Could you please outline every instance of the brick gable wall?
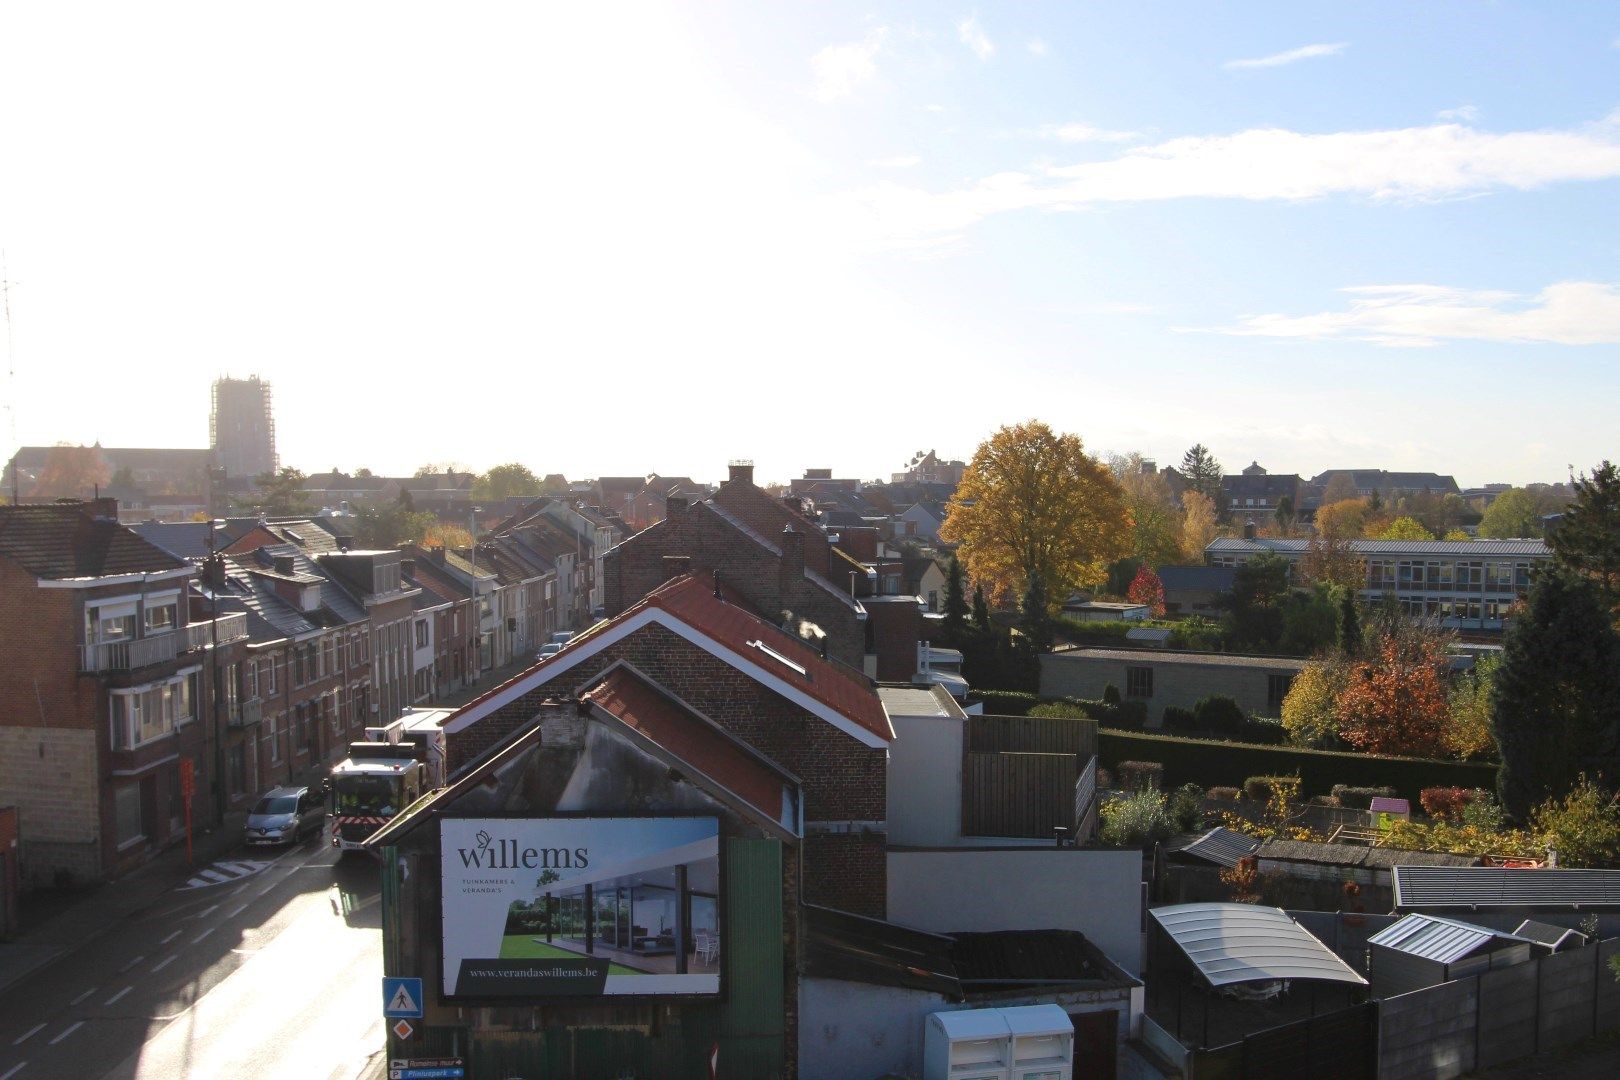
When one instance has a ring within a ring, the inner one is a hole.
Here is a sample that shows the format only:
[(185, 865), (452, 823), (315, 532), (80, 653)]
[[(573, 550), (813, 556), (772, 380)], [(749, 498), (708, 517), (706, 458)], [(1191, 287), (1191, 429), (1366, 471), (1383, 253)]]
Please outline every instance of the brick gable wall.
[[(625, 660), (802, 781), (806, 822), (882, 822), (886, 813), (886, 751), (868, 747), (778, 695), (664, 627), (652, 624), (639, 630), (464, 730), (447, 736), (447, 753), (453, 773), (531, 722), (545, 700), (586, 689), (614, 660)], [(880, 917), (884, 909), (884, 833), (878, 828), (866, 836), (858, 825), (854, 840), (844, 833), (807, 837), (805, 895), (808, 901)]]

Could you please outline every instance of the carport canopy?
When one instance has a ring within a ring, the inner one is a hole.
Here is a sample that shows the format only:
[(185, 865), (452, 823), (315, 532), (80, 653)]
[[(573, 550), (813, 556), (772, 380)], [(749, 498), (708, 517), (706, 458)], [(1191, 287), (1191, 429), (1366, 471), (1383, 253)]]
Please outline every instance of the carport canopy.
[(1154, 919), (1212, 987), (1248, 982), (1296, 979), (1326, 981), (1365, 986), (1368, 982), (1325, 945), (1278, 908), (1236, 903), (1195, 903), (1150, 909)]

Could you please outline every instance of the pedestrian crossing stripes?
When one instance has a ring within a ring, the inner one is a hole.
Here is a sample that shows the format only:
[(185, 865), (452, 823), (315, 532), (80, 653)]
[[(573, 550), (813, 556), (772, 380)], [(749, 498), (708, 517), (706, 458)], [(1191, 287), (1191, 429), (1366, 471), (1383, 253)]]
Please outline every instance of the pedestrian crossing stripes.
[(258, 873), (270, 866), (270, 862), (251, 860), (221, 860), (201, 869), (182, 886), (181, 890), (206, 888), (240, 880)]

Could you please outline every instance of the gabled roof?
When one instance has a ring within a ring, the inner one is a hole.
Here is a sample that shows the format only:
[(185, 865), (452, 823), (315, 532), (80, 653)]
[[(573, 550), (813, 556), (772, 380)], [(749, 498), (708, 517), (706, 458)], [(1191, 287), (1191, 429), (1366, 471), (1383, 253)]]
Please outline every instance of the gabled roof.
[[(199, 563), (211, 553), (210, 534), (216, 530), (212, 522), (153, 522), (142, 522), (128, 527), (152, 544), (178, 558)], [(212, 540), (222, 550), (226, 543), (222, 534)]]
[(1414, 956), (1446, 964), (1460, 960), (1500, 939), (1511, 941), (1529, 941), (1515, 935), (1446, 918), (1419, 914), (1408, 914), (1369, 938), (1368, 945), (1378, 945)]
[(87, 503), (0, 507), (0, 552), (37, 578), (49, 580), (85, 579), (133, 574), (166, 572), (189, 568), (189, 564), (153, 544), (111, 518), (97, 515)]
[(1230, 591), (1235, 579), (1236, 568), (1232, 567), (1197, 565), (1166, 565), (1158, 568), (1156, 572), (1165, 590), (1182, 589), (1205, 589), (1215, 591)]
[(600, 680), (580, 697), (634, 732), (701, 770), (706, 776), (754, 808), (766, 821), (773, 821), (789, 834), (799, 835), (797, 779), (747, 746), (627, 663), (619, 663), (608, 669)]
[(799, 638), (747, 609), (734, 589), (717, 589), (689, 574), (669, 581), (620, 614), (573, 639), (560, 650), (504, 684), (471, 701), (445, 722), (448, 732), (461, 731), (509, 702), (553, 681), (610, 644), (655, 621), (747, 675), (771, 691), (803, 707), (870, 747), (885, 748), (895, 735), (870, 680), (858, 672), (822, 655)]

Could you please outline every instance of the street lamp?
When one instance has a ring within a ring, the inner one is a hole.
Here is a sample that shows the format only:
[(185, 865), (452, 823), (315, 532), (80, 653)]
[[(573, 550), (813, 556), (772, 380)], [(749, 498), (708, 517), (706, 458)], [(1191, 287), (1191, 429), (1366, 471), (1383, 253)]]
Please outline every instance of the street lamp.
[(481, 642), (481, 617), (476, 570), (476, 515), (482, 508), (473, 505), (470, 510), (469, 520), (470, 550), (470, 580), (471, 602), (469, 616), (471, 624), (470, 651), (468, 663), (468, 684), (477, 682), (477, 674), (481, 672), (480, 648)]

